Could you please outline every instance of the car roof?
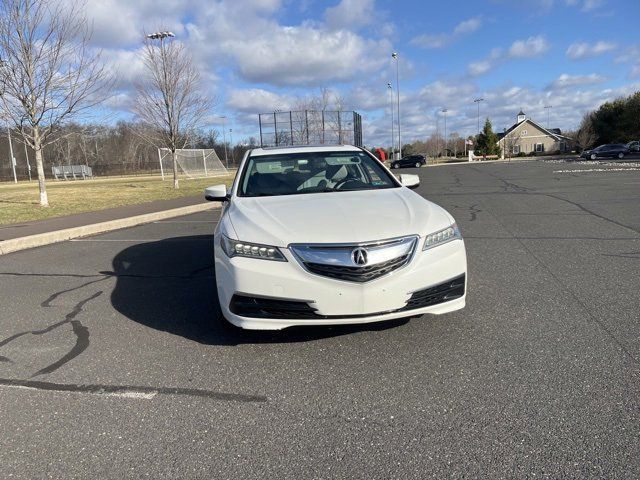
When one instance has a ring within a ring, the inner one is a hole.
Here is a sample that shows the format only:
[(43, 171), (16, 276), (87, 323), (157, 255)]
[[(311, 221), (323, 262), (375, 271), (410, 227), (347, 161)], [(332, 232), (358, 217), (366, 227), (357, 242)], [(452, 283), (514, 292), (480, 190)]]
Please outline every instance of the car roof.
[(310, 146), (289, 146), (267, 147), (256, 148), (251, 151), (250, 156), (260, 156), (293, 153), (333, 152), (358, 152), (363, 150), (358, 147), (350, 145), (312, 145)]

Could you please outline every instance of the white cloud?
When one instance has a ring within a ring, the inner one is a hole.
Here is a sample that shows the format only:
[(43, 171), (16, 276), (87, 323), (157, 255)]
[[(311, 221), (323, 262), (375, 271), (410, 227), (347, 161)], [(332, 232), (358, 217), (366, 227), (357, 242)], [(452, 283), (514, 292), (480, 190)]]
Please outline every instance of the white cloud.
[(346, 28), (351, 29), (363, 26), (369, 24), (374, 21), (376, 17), (374, 9), (375, 4), (374, 0), (341, 0), (339, 4), (334, 7), (328, 8), (325, 12), (325, 20), (330, 29), (339, 29)]
[(597, 56), (614, 50), (618, 47), (615, 43), (606, 41), (599, 41), (594, 44), (584, 43), (574, 43), (569, 46), (566, 52), (566, 56), (574, 60)]
[(604, 2), (603, 0), (585, 0), (583, 5), (582, 7), (582, 11), (587, 12), (591, 11), (598, 8), (605, 3)]
[(452, 33), (434, 34), (426, 34), (415, 37), (411, 40), (411, 44), (420, 47), (430, 49), (435, 49), (442, 48), (452, 43), (457, 40), (462, 36), (470, 34), (476, 31), (481, 27), (483, 22), (482, 17), (476, 16), (460, 22), (454, 29)]
[(228, 97), (227, 106), (240, 112), (254, 114), (274, 111), (278, 109), (285, 110), (290, 109), (294, 100), (290, 97), (277, 94), (273, 92), (258, 88), (252, 88), (248, 89), (235, 89), (230, 91)]
[(526, 39), (514, 41), (506, 51), (500, 48), (493, 48), (487, 58), (473, 62), (468, 65), (467, 72), (470, 76), (479, 76), (487, 73), (493, 68), (511, 59), (529, 59), (541, 56), (550, 49), (550, 45), (544, 36), (540, 35)]
[(469, 74), (473, 76), (477, 76), (482, 75), (488, 72), (492, 68), (491, 62), (487, 60), (475, 62), (470, 63), (468, 68)]
[(546, 88), (551, 89), (561, 89), (585, 85), (589, 85), (602, 83), (608, 80), (607, 77), (594, 73), (587, 75), (571, 75), (563, 73)]
[(540, 56), (547, 52), (550, 48), (550, 45), (544, 36), (538, 35), (540, 36), (530, 37), (528, 39), (515, 41), (508, 50), (508, 56), (512, 58), (532, 58)]

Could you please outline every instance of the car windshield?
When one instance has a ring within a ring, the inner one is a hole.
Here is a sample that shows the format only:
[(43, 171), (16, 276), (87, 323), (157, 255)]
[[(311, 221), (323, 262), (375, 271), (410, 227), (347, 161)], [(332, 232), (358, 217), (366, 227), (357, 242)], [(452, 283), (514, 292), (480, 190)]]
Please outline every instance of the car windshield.
[(311, 152), (291, 153), (249, 157), (243, 171), (238, 192), (238, 196), (269, 196), (381, 189), (398, 187), (398, 184), (380, 164), (364, 152), (356, 151), (330, 151), (326, 152)]

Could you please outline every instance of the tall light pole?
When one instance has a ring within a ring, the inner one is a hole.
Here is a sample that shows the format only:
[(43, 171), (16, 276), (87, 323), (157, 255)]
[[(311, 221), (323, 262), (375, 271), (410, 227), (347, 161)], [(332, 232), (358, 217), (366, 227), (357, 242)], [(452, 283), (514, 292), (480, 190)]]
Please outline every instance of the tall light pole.
[(221, 116), (222, 122), (223, 137), (223, 141), (225, 157), (225, 164), (227, 169), (229, 168), (227, 152), (226, 133), (225, 124), (226, 116)]
[(547, 129), (549, 129), (549, 128), (550, 120), (549, 122), (550, 116), (550, 109), (553, 107), (549, 105), (545, 106), (544, 107), (544, 108), (547, 112)]
[(402, 158), (401, 136), (400, 107), (400, 99), (399, 76), (399, 68), (398, 53), (393, 51), (392, 57), (395, 61), (396, 65), (396, 80), (397, 102), (398, 117), (397, 115), (398, 122), (398, 152), (399, 158)]
[[(156, 32), (151, 34), (147, 34), (145, 38), (152, 40), (160, 40), (160, 48), (162, 63), (162, 69), (164, 80), (164, 87), (166, 87), (168, 82), (166, 64), (166, 57), (164, 45), (164, 38), (171, 38), (176, 35), (169, 31), (165, 31), (161, 32)], [(161, 150), (158, 148), (159, 163), (161, 175), (163, 182), (165, 177), (162, 163), (162, 159)], [(177, 182), (175, 170), (174, 171), (174, 188), (177, 188)], [(175, 167), (175, 161), (174, 164)]]
[(14, 183), (17, 183), (16, 168), (16, 163), (13, 150), (12, 144), (12, 140), (10, 130), (10, 128), (7, 124), (7, 130), (8, 140), (10, 152), (10, 160), (12, 168), (14, 180)]
[(447, 146), (447, 114), (448, 110), (446, 107), (441, 110), (444, 114), (444, 151), (446, 157), (448, 155)]
[(480, 132), (480, 102), (484, 101), (484, 99), (482, 98), (477, 98), (473, 100), (475, 101), (473, 102), (477, 104), (477, 112), (478, 110), (477, 119), (477, 125), (478, 135)]
[(231, 128), (229, 129), (230, 137), (230, 143), (231, 153), (232, 163), (236, 162), (235, 161), (234, 156), (233, 134), (233, 129)]
[(394, 123), (394, 116), (393, 93), (393, 88), (391, 82), (388, 82), (387, 85), (390, 95), (390, 99), (391, 121), (391, 158), (394, 159), (395, 144)]

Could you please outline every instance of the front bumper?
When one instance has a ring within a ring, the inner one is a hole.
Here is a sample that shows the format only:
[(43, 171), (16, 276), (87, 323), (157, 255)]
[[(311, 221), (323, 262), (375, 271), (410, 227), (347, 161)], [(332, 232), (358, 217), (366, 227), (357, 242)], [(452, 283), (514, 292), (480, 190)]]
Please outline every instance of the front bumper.
[[(426, 251), (419, 249), (407, 265), (385, 276), (366, 283), (347, 282), (324, 277), (307, 272), (288, 249), (281, 249), (288, 262), (277, 262), (239, 257), (228, 258), (219, 247), (219, 239), (217, 234), (215, 240), (215, 264), (218, 294), (221, 308), (226, 319), (240, 328), (276, 330), (296, 325), (330, 325), (368, 323), (431, 313), (440, 314), (464, 308), (466, 298), (466, 253), (463, 240), (455, 240)], [(461, 294), (441, 298), (437, 304), (411, 301), (427, 289), (438, 287), (461, 277), (464, 285)], [(269, 314), (254, 308), (238, 308), (238, 299), (263, 298), (266, 302), (282, 300), (288, 312), (284, 317), (281, 313)], [(296, 311), (296, 305), (302, 307), (299, 317), (290, 310)]]

